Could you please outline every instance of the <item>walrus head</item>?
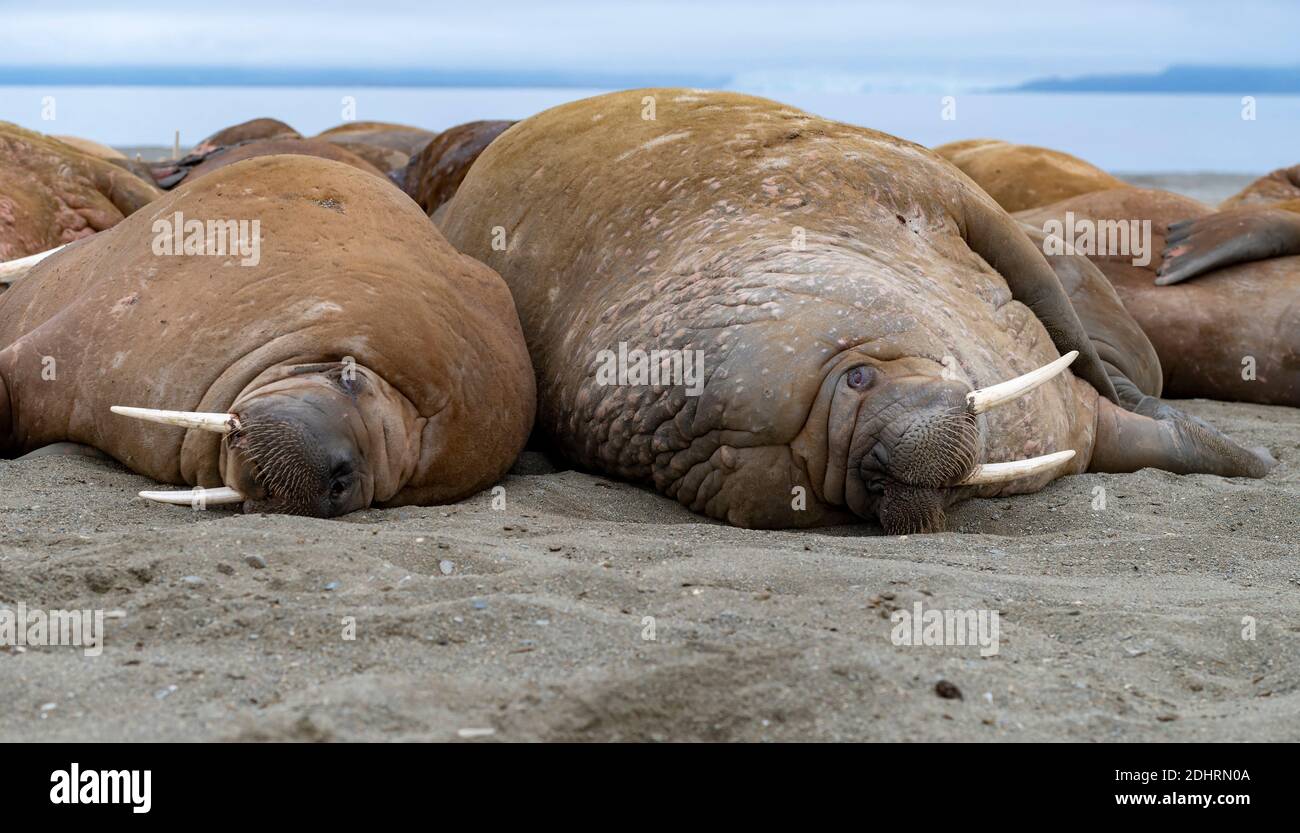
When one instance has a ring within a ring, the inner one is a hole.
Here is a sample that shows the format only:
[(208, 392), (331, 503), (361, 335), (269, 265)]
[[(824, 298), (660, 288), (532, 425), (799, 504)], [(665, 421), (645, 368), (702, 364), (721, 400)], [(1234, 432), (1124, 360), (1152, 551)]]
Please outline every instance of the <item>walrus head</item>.
[(242, 504), (243, 511), (334, 517), (367, 507), (376, 499), (391, 496), (409, 472), (401, 460), (413, 460), (407, 437), (412, 437), (410, 405), (379, 376), (359, 365), (303, 365), (286, 378), (261, 386), (237, 399), (230, 413), (183, 412), (113, 406), (113, 412), (144, 420), (221, 433), (221, 471), (225, 487), (176, 491), (143, 491), (141, 497), (160, 502), (180, 504)]
[(832, 459), (843, 461), (843, 502), (859, 516), (878, 519), (886, 533), (897, 534), (943, 531), (946, 507), (960, 498), (965, 488), (1003, 482), (1052, 470), (1075, 455), (1073, 449), (1011, 462), (979, 464), (982, 444), (977, 415), (1020, 397), (1062, 372), (1078, 354), (1074, 351), (1021, 377), (975, 391), (961, 383), (921, 371), (905, 362), (876, 365), (854, 360), (827, 381), (835, 386), (830, 403), (829, 422)]

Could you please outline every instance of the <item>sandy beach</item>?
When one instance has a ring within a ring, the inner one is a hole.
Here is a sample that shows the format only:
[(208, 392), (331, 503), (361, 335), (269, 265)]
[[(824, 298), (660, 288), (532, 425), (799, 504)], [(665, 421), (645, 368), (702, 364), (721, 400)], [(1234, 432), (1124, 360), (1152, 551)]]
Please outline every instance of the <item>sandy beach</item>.
[[(149, 482), (110, 461), (52, 455), (0, 462), (0, 605), (106, 610), (103, 655), (88, 657), (75, 647), (0, 648), (1, 740), (981, 740), (1300, 740), (1300, 410), (1191, 400), (1179, 404), (1248, 444), (1266, 445), (1282, 464), (1261, 481), (1144, 472), (1067, 477), (1034, 496), (966, 503), (952, 514), (950, 533), (898, 538), (864, 525), (809, 532), (751, 532), (712, 523), (644, 489), (553, 466), (543, 454), (528, 451), (504, 484), (504, 509), (487, 492), (455, 506), (364, 511), (335, 521), (158, 506), (134, 497)], [(976, 647), (896, 646), (889, 613), (920, 602), (928, 609), (997, 609), (1001, 622), (999, 653), (985, 659)], [(942, 680), (956, 687), (961, 699), (935, 693)], [(1243, 617), (1254, 617), (1255, 639), (1243, 639)], [(355, 619), (355, 639), (345, 639), (345, 617)], [(1101, 486), (1106, 509), (1094, 509)]]

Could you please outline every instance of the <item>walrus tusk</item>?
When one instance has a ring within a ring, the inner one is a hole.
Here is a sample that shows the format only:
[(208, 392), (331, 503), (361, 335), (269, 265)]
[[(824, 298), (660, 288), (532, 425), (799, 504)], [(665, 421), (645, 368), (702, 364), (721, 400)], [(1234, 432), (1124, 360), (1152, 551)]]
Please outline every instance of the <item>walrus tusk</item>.
[(181, 505), (190, 505), (196, 502), (204, 505), (209, 504), (217, 505), (243, 502), (244, 496), (237, 491), (228, 487), (204, 488), (200, 487), (189, 490), (159, 491), (142, 491), (138, 493), (141, 498), (162, 503)]
[(222, 433), (229, 433), (234, 430), (238, 430), (240, 426), (239, 420), (234, 414), (160, 410), (154, 409), (123, 406), (111, 406), (112, 413), (153, 422)]
[(1049, 364), (1016, 378), (984, 388), (971, 391), (967, 395), (968, 409), (974, 414), (979, 414), (1019, 397), (1027, 393), (1057, 375), (1072, 363), (1079, 353), (1073, 350)]
[(50, 250), (4, 262), (0, 262), (0, 284), (11, 284), (25, 275), (31, 268), (44, 259), (62, 250), (68, 244), (64, 244)]
[(1044, 472), (1052, 469), (1075, 456), (1075, 450), (1066, 450), (1033, 458), (1008, 462), (984, 464), (976, 467), (974, 471), (957, 485), (964, 486), (1006, 482), (1012, 480)]

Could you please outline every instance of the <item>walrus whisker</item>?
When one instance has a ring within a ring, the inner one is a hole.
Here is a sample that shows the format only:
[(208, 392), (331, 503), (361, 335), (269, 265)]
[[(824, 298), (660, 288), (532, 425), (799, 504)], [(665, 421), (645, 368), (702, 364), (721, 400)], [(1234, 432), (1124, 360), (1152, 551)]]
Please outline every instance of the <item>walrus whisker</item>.
[(67, 243), (46, 251), (4, 262), (0, 262), (0, 284), (11, 284), (22, 277), (39, 262), (63, 249)]
[(155, 502), (180, 505), (189, 505), (197, 501), (203, 504), (210, 504), (217, 505), (239, 503), (244, 502), (244, 496), (234, 489), (228, 487), (200, 488), (185, 490), (155, 491), (142, 491), (138, 493), (140, 497)]
[(1042, 367), (1016, 378), (984, 388), (971, 391), (967, 395), (968, 407), (971, 413), (978, 414), (1020, 397), (1056, 376), (1072, 363), (1079, 353), (1072, 350), (1056, 360)]
[(191, 428), (227, 434), (240, 428), (240, 421), (234, 414), (175, 411), (112, 405), (111, 412), (121, 415), (153, 422), (187, 428)]
[(1027, 459), (998, 463), (985, 464), (978, 466), (964, 479), (958, 484), (963, 486), (1000, 483), (1052, 470), (1062, 463), (1074, 457), (1076, 452), (1071, 449)]

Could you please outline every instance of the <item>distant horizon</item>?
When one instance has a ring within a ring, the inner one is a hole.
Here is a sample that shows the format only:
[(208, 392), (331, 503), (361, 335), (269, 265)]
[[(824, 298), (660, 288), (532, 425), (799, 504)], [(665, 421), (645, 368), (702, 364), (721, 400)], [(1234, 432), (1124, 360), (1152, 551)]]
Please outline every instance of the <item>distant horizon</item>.
[(211, 64), (0, 64), (0, 86), (103, 87), (345, 87), (404, 88), (624, 89), (646, 87), (685, 87), (770, 90), (803, 89), (841, 92), (1028, 93), (1130, 93), (1300, 95), (1300, 65), (1217, 65), (1175, 64), (1155, 72), (1119, 72), (1035, 77), (1012, 83), (981, 84), (925, 78), (909, 81), (873, 73), (830, 72), (807, 68), (784, 73), (616, 72), (582, 70), (522, 69), (496, 70), (416, 67), (258, 66)]

